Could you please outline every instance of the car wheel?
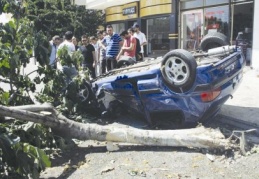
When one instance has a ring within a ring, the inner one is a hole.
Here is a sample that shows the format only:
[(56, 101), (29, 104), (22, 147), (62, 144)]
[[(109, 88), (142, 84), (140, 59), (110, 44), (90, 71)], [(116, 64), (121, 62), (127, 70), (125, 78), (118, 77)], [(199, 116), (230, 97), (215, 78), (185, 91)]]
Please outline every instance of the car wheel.
[(200, 45), (200, 49), (203, 51), (208, 51), (210, 49), (223, 46), (228, 45), (230, 44), (228, 38), (224, 34), (217, 32), (213, 33), (210, 33), (203, 37), (203, 39), (201, 41)]
[(84, 81), (84, 82), (80, 87), (80, 89), (78, 95), (80, 101), (83, 102), (88, 102), (92, 99), (93, 95), (90, 83), (86, 81)]
[(182, 93), (188, 91), (192, 86), (195, 80), (196, 76), (196, 70), (197, 64), (194, 57), (193, 57), (191, 53), (185, 50), (181, 49), (177, 49), (169, 52), (164, 56), (162, 62), (161, 67), (161, 71), (163, 79), (163, 80), (168, 87), (173, 91), (178, 93)]

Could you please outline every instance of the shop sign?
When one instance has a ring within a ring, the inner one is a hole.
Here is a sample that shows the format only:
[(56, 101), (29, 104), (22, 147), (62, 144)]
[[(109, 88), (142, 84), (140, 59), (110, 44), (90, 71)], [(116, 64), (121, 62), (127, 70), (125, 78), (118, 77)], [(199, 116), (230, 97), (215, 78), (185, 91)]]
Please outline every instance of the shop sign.
[(132, 7), (124, 8), (123, 11), (123, 15), (128, 15), (137, 13), (136, 12), (136, 6)]

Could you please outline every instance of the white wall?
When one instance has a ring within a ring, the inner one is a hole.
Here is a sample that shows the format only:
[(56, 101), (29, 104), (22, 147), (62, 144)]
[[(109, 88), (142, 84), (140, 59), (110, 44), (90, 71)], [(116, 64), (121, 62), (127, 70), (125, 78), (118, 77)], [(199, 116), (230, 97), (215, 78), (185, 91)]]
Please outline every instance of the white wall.
[(252, 67), (257, 69), (258, 67), (259, 69), (259, 32), (258, 34), (259, 30), (259, 23), (257, 21), (259, 20), (257, 19), (259, 16), (259, 1), (257, 0), (258, 1), (254, 1), (254, 16), (253, 20), (254, 18), (253, 27), (253, 46), (252, 55), (252, 59), (251, 64), (252, 62)]

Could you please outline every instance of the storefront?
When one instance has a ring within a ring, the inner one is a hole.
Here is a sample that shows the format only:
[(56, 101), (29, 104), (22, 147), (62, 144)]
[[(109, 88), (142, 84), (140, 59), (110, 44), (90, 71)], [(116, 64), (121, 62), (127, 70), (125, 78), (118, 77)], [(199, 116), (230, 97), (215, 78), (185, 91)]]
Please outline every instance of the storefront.
[(231, 44), (236, 44), (236, 38), (239, 32), (243, 32), (243, 33), (246, 38), (246, 44), (242, 44), (244, 47), (245, 53), (248, 63), (251, 58), (252, 40), (253, 18), (253, 10), (254, 4), (253, 0), (192, 0), (193, 1), (185, 0), (181, 0), (179, 5), (180, 9), (179, 15), (180, 13), (180, 36), (179, 47), (189, 50), (193, 50), (197, 49), (200, 42), (203, 36), (211, 32), (220, 32), (226, 35), (230, 40)]
[(139, 3), (137, 2), (132, 2), (134, 3), (123, 4), (125, 5), (116, 6), (105, 9), (106, 19), (106, 23), (113, 26), (114, 32), (118, 33), (119, 34), (124, 30), (128, 29), (130, 27), (135, 23), (136, 23), (138, 18), (139, 18)]
[(149, 0), (145, 1), (143, 0), (141, 1), (140, 2), (140, 17), (142, 21), (141, 27), (143, 27), (146, 33), (148, 44), (146, 49), (146, 53), (150, 56), (157, 56), (162, 55), (169, 51), (170, 49), (170, 43), (169, 34), (171, 34), (172, 29), (170, 29), (170, 25), (171, 19), (170, 19), (172, 12), (172, 0)]
[(115, 6), (105, 9), (106, 17), (106, 23), (112, 25), (115, 32), (119, 33), (124, 30), (130, 28), (135, 23), (139, 23), (141, 30), (146, 36), (148, 43), (145, 47), (145, 55), (156, 56), (163, 55), (171, 49), (177, 48), (177, 40), (178, 38), (176, 17), (175, 12), (177, 12), (173, 7), (172, 0), (151, 0), (143, 1), (145, 0), (140, 0), (140, 2), (135, 2), (119, 6)]
[(193, 50), (197, 49), (202, 38), (207, 34), (211, 32), (220, 32), (224, 34), (228, 37), (233, 45), (236, 44), (236, 38), (239, 32), (243, 32), (243, 33), (247, 40), (243, 44), (247, 61), (250, 62), (252, 54), (255, 56), (254, 50), (255, 44), (252, 40), (252, 36), (256, 35), (254, 29), (258, 27), (254, 22), (254, 15), (258, 12), (254, 12), (255, 4), (254, 0), (171, 0), (130, 0), (120, 1), (116, 0), (102, 1), (91, 0), (91, 2), (86, 1), (86, 8), (104, 9), (106, 14), (106, 23), (113, 25), (114, 31), (118, 33), (129, 28), (135, 23), (139, 24), (142, 32), (146, 34), (148, 43), (145, 49), (145, 54), (151, 56), (160, 56), (173, 49), (182, 48), (189, 50)]

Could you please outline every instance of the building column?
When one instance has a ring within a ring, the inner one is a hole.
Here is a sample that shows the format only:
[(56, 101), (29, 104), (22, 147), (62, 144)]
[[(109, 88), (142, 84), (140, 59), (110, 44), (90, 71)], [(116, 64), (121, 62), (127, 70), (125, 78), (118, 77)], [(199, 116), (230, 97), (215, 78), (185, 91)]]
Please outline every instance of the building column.
[(259, 70), (259, 44), (257, 40), (259, 39), (259, 23), (257, 23), (257, 18), (255, 17), (259, 17), (259, 1), (257, 0), (258, 1), (254, 1), (254, 11), (253, 22), (254, 20), (253, 25), (253, 43), (252, 56), (251, 63), (252, 67)]
[(178, 8), (179, 4), (178, 0), (172, 0), (172, 14), (170, 16), (170, 21), (169, 19), (170, 27), (170, 32), (171, 36), (169, 37), (171, 37), (170, 42), (170, 47), (171, 51), (173, 49), (177, 49), (178, 47), (178, 41), (180, 33), (179, 35), (178, 32)]

